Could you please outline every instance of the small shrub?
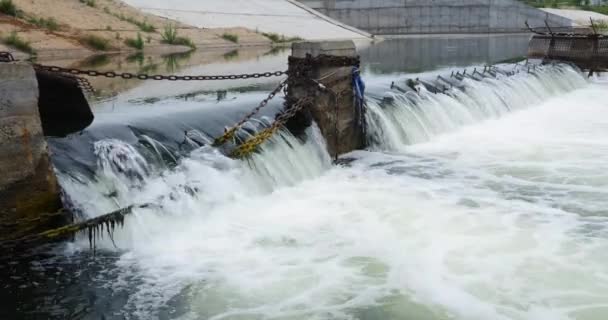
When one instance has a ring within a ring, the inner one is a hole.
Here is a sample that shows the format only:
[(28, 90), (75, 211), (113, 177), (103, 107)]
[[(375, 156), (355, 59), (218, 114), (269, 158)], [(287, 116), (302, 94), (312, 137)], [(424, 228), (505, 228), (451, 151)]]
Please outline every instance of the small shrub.
[(192, 40), (186, 37), (182, 37), (178, 36), (177, 28), (171, 24), (165, 26), (163, 31), (161, 34), (162, 39), (162, 43), (173, 45), (180, 45), (187, 46), (193, 49), (197, 48), (196, 47)]
[(146, 21), (142, 21), (144, 22), (132, 22), (136, 25), (144, 32), (151, 33), (156, 32), (156, 28), (151, 24)]
[(138, 33), (136, 39), (128, 38), (125, 40), (125, 44), (130, 47), (134, 48), (138, 50), (143, 50), (144, 46), (144, 42), (142, 37), (140, 33)]
[(25, 52), (33, 55), (35, 54), (35, 50), (34, 50), (29, 42), (19, 37), (16, 31), (13, 31), (9, 36), (3, 39), (3, 41), (6, 45), (11, 46), (23, 52)]
[(302, 38), (298, 37), (285, 37), (284, 35), (280, 35), (276, 33), (262, 33), (262, 35), (266, 37), (272, 41), (274, 43), (282, 43), (298, 41), (304, 40)]
[(601, 21), (594, 21), (594, 24), (598, 31), (608, 31), (608, 22), (603, 20), (599, 20)]
[(169, 24), (164, 27), (162, 34), (161, 32), (162, 42), (165, 43), (170, 44), (174, 44), (175, 41), (177, 37), (177, 30), (174, 25)]
[(224, 33), (221, 37), (222, 37), (222, 39), (235, 43), (238, 43), (239, 39), (237, 35), (228, 33)]
[(12, 0), (1, 0), (0, 3), (0, 13), (11, 16), (16, 17), (18, 13), (18, 11)]
[(187, 46), (193, 49), (197, 48), (196, 47), (194, 43), (193, 43), (191, 39), (184, 37), (177, 37), (174, 42), (173, 44), (176, 45), (180, 45)]
[(89, 35), (85, 36), (80, 39), (83, 44), (87, 46), (96, 50), (103, 51), (109, 50), (110, 48), (109, 42), (107, 39), (94, 35)]
[(126, 16), (121, 13), (113, 13), (108, 7), (104, 7), (104, 12), (113, 16), (121, 20), (132, 24), (137, 26), (140, 30), (147, 33), (151, 33), (156, 32), (156, 27), (149, 23), (145, 20), (143, 21), (139, 21), (134, 18)]
[(56, 31), (59, 29), (59, 25), (55, 19), (53, 17), (49, 18), (40, 18), (33, 17), (25, 19), (30, 23), (33, 24), (41, 28), (43, 28), (47, 29), (51, 31)]
[(85, 4), (90, 7), (96, 7), (97, 5), (96, 6), (96, 1), (94, 0), (80, 0), (81, 3)]

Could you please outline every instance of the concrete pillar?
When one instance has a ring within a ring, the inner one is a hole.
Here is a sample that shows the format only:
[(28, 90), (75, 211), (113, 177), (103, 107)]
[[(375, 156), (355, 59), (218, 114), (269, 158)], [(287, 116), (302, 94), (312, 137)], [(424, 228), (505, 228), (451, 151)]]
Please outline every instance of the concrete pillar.
[[(354, 41), (339, 41), (331, 42), (325, 41), (323, 42), (301, 42), (292, 44), (292, 55), (289, 59), (289, 65), (290, 75), (287, 98), (287, 106), (305, 97), (314, 97), (314, 101), (309, 108), (287, 124), (288, 128), (297, 134), (297, 129), (309, 124), (307, 120), (313, 119), (318, 125), (327, 143), (329, 155), (336, 156), (364, 147), (363, 127), (359, 125), (358, 116), (352, 89), (352, 72), (354, 65), (359, 63)], [(315, 79), (326, 86), (328, 90), (319, 90), (317, 84), (309, 79)], [(331, 59), (336, 57), (349, 59)], [(303, 65), (306, 70), (301, 70)]]
[(61, 204), (58, 185), (49, 158), (47, 145), (43, 135), (38, 108), (38, 86), (34, 70), (30, 64), (20, 63), (0, 63), (0, 225), (0, 240), (14, 239), (33, 232), (37, 232), (64, 222), (64, 218), (53, 214), (62, 208)]

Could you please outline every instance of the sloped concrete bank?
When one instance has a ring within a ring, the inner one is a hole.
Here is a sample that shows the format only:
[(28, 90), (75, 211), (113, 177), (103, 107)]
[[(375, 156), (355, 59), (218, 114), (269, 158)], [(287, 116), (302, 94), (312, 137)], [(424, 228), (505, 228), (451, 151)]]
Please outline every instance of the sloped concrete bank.
[(274, 33), (288, 37), (297, 37), (309, 40), (364, 39), (369, 39), (370, 35), (340, 22), (336, 21), (292, 0), (234, 0), (226, 1), (204, 0), (176, 0), (172, 1), (160, 0), (123, 0), (128, 4), (148, 13), (175, 20), (201, 28), (220, 28), (243, 27), (261, 32)]

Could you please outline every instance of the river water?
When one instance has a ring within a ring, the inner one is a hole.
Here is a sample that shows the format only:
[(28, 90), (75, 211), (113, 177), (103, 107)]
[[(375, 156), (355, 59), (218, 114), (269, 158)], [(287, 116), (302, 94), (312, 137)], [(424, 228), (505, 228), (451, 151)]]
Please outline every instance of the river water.
[[(462, 58), (414, 71), (377, 64), (369, 50), (365, 76), (368, 83), (368, 150), (345, 155), (341, 165), (333, 165), (316, 126), (309, 128), (304, 141), (282, 132), (248, 161), (231, 160), (202, 143), (265, 95), (262, 91), (245, 92), (229, 91), (225, 100), (210, 103), (204, 94), (190, 101), (170, 96), (145, 103), (128, 99), (118, 100), (128, 112), (117, 111), (102, 101), (98, 106), (98, 123), (80, 136), (50, 141), (55, 153), (71, 151), (77, 156), (55, 156), (62, 186), (83, 217), (91, 217), (134, 203), (153, 203), (157, 206), (137, 210), (113, 238), (100, 240), (94, 256), (84, 236), (71, 243), (45, 248), (37, 260), (13, 264), (10, 282), (3, 284), (3, 302), (8, 304), (6, 319), (82, 318), (87, 319), (508, 319), (519, 320), (604, 319), (608, 318), (608, 80), (600, 77), (589, 79), (567, 65), (543, 66), (533, 72), (463, 81), (461, 89), (451, 89), (444, 94), (404, 93), (390, 88), (391, 82), (401, 83), (407, 78), (448, 74), (455, 67), (470, 67), (505, 59), (492, 56)], [(153, 111), (152, 120), (135, 116), (143, 107)], [(183, 108), (168, 117), (161, 110), (169, 106)], [(129, 127), (116, 124), (128, 114)], [(399, 44), (388, 42), (387, 56)], [(195, 108), (203, 104), (207, 112)]]

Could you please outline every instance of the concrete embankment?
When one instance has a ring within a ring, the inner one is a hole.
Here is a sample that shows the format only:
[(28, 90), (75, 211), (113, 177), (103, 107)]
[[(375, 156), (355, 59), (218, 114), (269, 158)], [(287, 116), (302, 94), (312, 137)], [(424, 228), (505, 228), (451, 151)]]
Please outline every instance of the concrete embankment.
[(226, 1), (204, 0), (175, 0), (170, 2), (163, 0), (124, 0), (129, 4), (146, 12), (179, 21), (202, 28), (221, 28), (242, 27), (268, 33), (274, 33), (288, 37), (297, 37), (310, 40), (337, 39), (369, 39), (369, 34), (322, 15), (298, 2), (290, 0), (234, 0)]
[(298, 0), (302, 3), (330, 17), (352, 26), (376, 35), (431, 34), (488, 33), (509, 33), (526, 31), (525, 22), (529, 21), (532, 26), (543, 26), (546, 19), (551, 26), (571, 26), (571, 20), (533, 8), (515, 0), (435, 0), (431, 1), (425, 0)]
[[(30, 51), (42, 59), (74, 57), (84, 57), (99, 53), (143, 51), (147, 53), (164, 54), (175, 52), (184, 52), (192, 49), (187, 45), (174, 45), (166, 43), (165, 28), (172, 25), (177, 33), (177, 37), (189, 40), (191, 45), (206, 48), (254, 46), (272, 46), (272, 41), (263, 35), (239, 26), (232, 28), (200, 28), (174, 20), (143, 12), (121, 1), (107, 0), (96, 0), (89, 6), (85, 1), (63, 0), (42, 0), (38, 1), (22, 0), (12, 0), (18, 10), (16, 16), (0, 15), (0, 51), (16, 51), (13, 45), (17, 41), (8, 39), (13, 35), (29, 48), (22, 47), (20, 51)], [(141, 46), (137, 47), (129, 44), (138, 39), (141, 36)], [(237, 38), (237, 42), (224, 37), (225, 33)]]

